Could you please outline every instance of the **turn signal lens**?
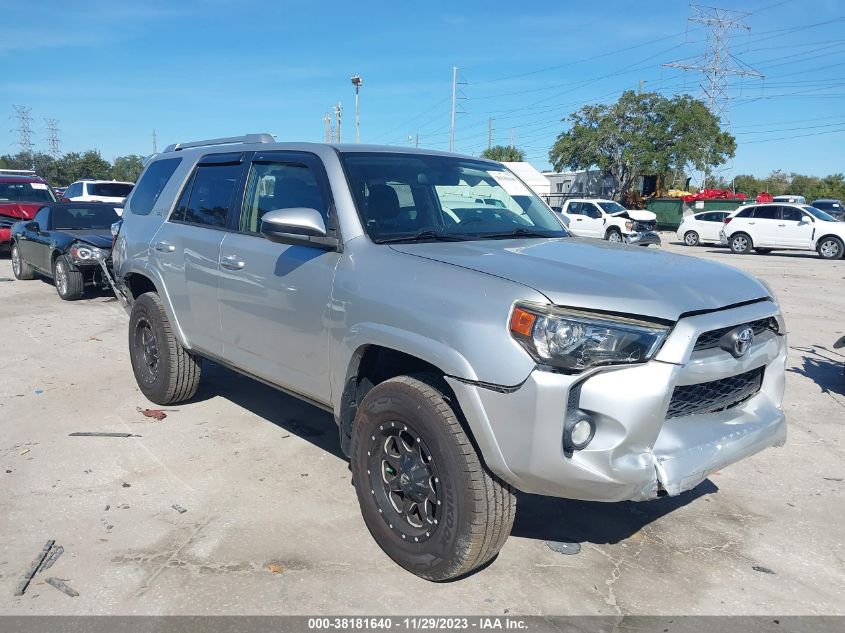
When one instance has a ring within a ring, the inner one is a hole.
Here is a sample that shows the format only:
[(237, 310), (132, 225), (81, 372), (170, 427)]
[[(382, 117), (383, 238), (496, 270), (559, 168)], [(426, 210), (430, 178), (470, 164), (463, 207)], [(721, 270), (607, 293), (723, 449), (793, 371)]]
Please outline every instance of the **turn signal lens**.
[(536, 320), (536, 315), (520, 308), (516, 306), (512, 313), (510, 321), (510, 330), (523, 336), (527, 337), (531, 337), (534, 324)]

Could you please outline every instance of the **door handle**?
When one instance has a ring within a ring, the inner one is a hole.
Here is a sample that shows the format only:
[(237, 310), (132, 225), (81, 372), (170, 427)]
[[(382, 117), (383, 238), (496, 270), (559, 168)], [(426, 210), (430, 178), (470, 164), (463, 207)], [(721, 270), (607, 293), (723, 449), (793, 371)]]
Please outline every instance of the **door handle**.
[(231, 270), (239, 270), (244, 268), (245, 263), (239, 256), (235, 255), (229, 255), (221, 257), (220, 261), (220, 265), (225, 268)]
[(747, 224), (752, 225), (756, 224), (754, 223), (756, 222), (750, 222)]
[(581, 221), (584, 219), (582, 218), (576, 218), (576, 221)]
[(159, 241), (155, 246), (155, 250), (161, 252), (166, 253), (170, 253), (175, 251), (175, 246), (167, 241)]

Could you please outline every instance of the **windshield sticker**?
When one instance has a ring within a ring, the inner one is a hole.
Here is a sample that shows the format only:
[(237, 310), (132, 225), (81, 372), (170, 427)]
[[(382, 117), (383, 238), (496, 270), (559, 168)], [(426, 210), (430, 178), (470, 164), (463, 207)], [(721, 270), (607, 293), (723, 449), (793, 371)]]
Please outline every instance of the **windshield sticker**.
[(490, 171), (489, 173), (493, 178), (511, 197), (518, 196), (531, 196), (530, 192), (527, 187), (512, 174), (510, 172), (498, 171)]
[(31, 189), (47, 190), (48, 188), (47, 184), (41, 183), (30, 183)]

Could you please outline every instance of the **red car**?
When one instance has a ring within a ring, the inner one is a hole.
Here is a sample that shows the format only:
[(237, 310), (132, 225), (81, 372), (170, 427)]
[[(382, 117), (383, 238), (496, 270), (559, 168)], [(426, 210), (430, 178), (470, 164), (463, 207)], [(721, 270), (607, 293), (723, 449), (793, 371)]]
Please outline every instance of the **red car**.
[(15, 222), (31, 220), (37, 211), (43, 206), (57, 201), (53, 191), (45, 181), (37, 176), (26, 176), (0, 175), (0, 250), (8, 249), (10, 245), (10, 233), (11, 227)]

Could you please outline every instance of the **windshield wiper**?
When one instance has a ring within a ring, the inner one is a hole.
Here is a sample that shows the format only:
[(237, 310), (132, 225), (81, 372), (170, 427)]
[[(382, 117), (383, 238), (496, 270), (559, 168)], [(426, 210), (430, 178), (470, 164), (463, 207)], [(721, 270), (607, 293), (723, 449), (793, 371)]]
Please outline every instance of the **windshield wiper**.
[(376, 244), (384, 244), (423, 241), (429, 240), (440, 241), (464, 241), (468, 238), (461, 236), (447, 234), (432, 230), (426, 229), (412, 235), (401, 236), (374, 240)]
[(533, 237), (548, 238), (565, 237), (565, 234), (551, 234), (548, 232), (539, 231), (521, 227), (517, 227), (511, 231), (499, 233), (480, 234), (476, 237), (479, 239), (498, 239), (516, 237)]

